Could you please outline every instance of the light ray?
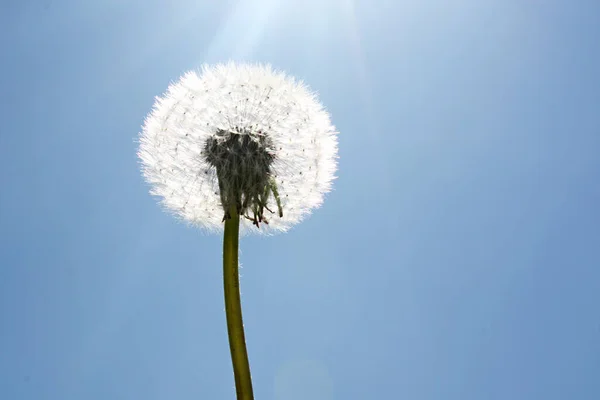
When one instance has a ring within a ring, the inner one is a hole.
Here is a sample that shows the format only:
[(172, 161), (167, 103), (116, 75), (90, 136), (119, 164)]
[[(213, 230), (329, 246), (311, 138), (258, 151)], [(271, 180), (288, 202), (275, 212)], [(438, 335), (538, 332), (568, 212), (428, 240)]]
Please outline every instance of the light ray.
[(357, 21), (355, 0), (340, 0), (342, 10), (346, 20), (345, 24), (351, 44), (352, 58), (352, 65), (354, 66), (361, 97), (363, 101), (368, 121), (369, 133), (372, 136), (378, 136), (380, 131), (377, 120), (374, 114), (374, 105), (371, 80), (366, 63), (365, 53), (363, 47), (361, 35)]

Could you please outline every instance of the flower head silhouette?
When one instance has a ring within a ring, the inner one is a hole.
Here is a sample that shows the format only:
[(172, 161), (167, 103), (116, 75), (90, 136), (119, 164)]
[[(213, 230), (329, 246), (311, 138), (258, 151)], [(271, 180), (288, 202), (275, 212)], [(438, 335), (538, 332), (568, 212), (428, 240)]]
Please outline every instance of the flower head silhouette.
[(254, 226), (261, 228), (252, 231), (267, 233), (284, 231), (300, 221), (323, 201), (324, 194), (330, 190), (337, 166), (337, 133), (327, 113), (314, 94), (301, 82), (266, 65), (229, 63), (203, 67), (201, 73), (189, 72), (171, 85), (163, 96), (157, 98), (152, 111), (146, 118), (140, 137), (139, 155), (145, 178), (166, 208), (184, 220), (210, 231), (221, 230), (233, 207), (242, 218), (241, 229), (247, 231)]

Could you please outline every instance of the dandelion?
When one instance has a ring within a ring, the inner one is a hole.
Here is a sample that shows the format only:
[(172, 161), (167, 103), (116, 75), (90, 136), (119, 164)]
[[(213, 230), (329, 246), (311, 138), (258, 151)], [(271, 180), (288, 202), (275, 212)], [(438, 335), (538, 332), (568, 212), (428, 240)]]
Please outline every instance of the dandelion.
[(151, 186), (151, 193), (159, 197), (164, 207), (181, 219), (208, 231), (224, 231), (224, 282), (227, 324), (238, 399), (253, 399), (252, 386), (244, 336), (239, 289), (238, 264), (238, 233), (274, 233), (288, 230), (321, 204), (325, 193), (330, 190), (336, 169), (337, 147), (337, 133), (327, 113), (314, 94), (301, 82), (266, 65), (229, 63), (213, 66), (204, 66), (201, 73), (189, 72), (171, 85), (163, 96), (157, 98), (152, 111), (146, 119), (140, 137), (139, 155), (144, 177)]

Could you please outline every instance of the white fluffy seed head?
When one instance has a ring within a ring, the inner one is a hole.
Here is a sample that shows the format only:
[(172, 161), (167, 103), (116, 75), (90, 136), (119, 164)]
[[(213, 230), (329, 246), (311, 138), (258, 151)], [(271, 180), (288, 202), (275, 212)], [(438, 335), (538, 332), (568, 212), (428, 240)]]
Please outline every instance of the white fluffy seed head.
[(327, 113), (314, 94), (301, 82), (274, 70), (269, 65), (228, 63), (214, 66), (204, 66), (200, 74), (189, 72), (171, 85), (163, 96), (157, 98), (152, 111), (146, 118), (140, 137), (139, 155), (144, 176), (152, 188), (151, 193), (159, 197), (166, 208), (184, 220), (209, 231), (219, 231), (232, 206), (242, 215), (242, 232), (272, 233), (289, 229), (322, 203), (324, 194), (330, 190), (337, 166), (337, 133)]

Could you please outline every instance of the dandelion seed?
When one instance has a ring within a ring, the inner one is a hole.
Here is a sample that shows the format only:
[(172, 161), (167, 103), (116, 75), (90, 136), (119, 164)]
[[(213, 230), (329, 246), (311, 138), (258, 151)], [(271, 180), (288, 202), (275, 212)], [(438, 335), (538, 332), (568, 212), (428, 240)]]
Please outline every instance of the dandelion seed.
[[(184, 220), (210, 231), (220, 231), (231, 207), (235, 206), (242, 218), (242, 230), (269, 233), (287, 230), (322, 204), (324, 194), (330, 190), (336, 169), (337, 145), (337, 133), (327, 113), (312, 92), (301, 82), (265, 65), (239, 64), (230, 63), (203, 67), (201, 73), (189, 72), (178, 81), (170, 85), (165, 94), (156, 100), (153, 111), (147, 117), (140, 136), (139, 156), (142, 162), (143, 173), (154, 195), (158, 196), (167, 209)], [(268, 216), (268, 226), (255, 223)], [(165, 169), (172, 172), (166, 176), (160, 172)], [(269, 209), (282, 211), (272, 215)], [(274, 197), (275, 188), (280, 200)]]

